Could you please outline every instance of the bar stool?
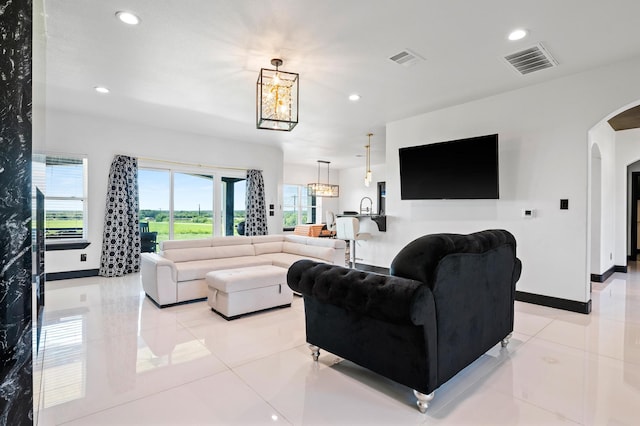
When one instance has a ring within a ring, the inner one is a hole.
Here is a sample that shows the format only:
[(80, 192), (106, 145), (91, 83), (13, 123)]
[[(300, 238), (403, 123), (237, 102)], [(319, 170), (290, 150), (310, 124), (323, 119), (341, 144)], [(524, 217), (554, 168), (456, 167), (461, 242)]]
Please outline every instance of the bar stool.
[(326, 211), (326, 222), (327, 230), (331, 232), (335, 233), (336, 229), (336, 217), (334, 212), (330, 210)]
[(358, 218), (352, 217), (338, 217), (336, 220), (336, 238), (349, 241), (350, 246), (349, 265), (350, 268), (355, 268), (356, 259), (356, 245), (358, 240), (367, 240), (372, 237), (370, 233), (359, 233), (359, 222)]

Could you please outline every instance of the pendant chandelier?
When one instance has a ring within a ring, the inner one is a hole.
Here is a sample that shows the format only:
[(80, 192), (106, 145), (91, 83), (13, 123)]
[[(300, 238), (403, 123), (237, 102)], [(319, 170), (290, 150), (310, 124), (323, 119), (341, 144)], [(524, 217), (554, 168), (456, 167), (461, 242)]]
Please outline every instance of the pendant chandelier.
[[(317, 160), (318, 164), (318, 178), (317, 182), (308, 184), (308, 195), (313, 196), (319, 197), (334, 198), (339, 196), (339, 186), (330, 184), (329, 175), (329, 166), (330, 162), (328, 161)], [(327, 183), (320, 183), (320, 164), (327, 164)]]
[(299, 74), (280, 71), (279, 68), (284, 62), (280, 59), (272, 59), (271, 64), (276, 68), (275, 70), (262, 68), (257, 81), (257, 89), (256, 112), (257, 119), (256, 124), (258, 129), (262, 129), (286, 131), (291, 131), (298, 123), (298, 107), (299, 99), (298, 92)]
[(370, 165), (371, 157), (371, 144), (370, 140), (373, 135), (373, 133), (368, 133), (367, 135), (369, 139), (368, 143), (365, 147), (366, 151), (366, 162), (364, 182), (365, 186), (368, 187), (370, 186), (372, 179), (372, 174)]

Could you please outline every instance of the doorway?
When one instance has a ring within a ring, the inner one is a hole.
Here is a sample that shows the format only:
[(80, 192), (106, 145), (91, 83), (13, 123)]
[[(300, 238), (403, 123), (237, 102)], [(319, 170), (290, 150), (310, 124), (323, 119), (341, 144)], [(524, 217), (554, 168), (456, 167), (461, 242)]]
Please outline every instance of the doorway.
[(640, 240), (638, 233), (640, 228), (638, 225), (638, 215), (640, 200), (640, 172), (631, 172), (631, 197), (630, 201), (631, 207), (630, 239), (631, 243), (629, 256), (630, 260), (637, 260), (637, 256), (640, 251), (638, 244)]

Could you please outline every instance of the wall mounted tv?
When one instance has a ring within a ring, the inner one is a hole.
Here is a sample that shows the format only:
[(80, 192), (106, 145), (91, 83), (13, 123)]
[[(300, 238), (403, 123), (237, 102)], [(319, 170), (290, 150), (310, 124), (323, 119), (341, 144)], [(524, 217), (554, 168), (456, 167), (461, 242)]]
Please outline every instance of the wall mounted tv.
[(499, 199), (499, 189), (498, 134), (483, 136), (404, 148), (399, 148), (401, 195), (401, 199), (406, 200), (431, 199)]

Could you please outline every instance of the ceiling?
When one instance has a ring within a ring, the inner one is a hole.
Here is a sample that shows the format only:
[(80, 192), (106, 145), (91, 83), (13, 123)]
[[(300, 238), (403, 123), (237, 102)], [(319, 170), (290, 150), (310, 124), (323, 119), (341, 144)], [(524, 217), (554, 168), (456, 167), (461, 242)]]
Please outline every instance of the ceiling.
[[(332, 168), (361, 166), (368, 132), (372, 132), (372, 164), (384, 163), (385, 123), (616, 62), (640, 54), (640, 0), (533, 0), (448, 0), (273, 0), (172, 0), (45, 0), (47, 48), (46, 77), (48, 107), (101, 115), (230, 140), (282, 146), (285, 162), (315, 165), (317, 159), (332, 161)], [(300, 73), (300, 123), (291, 133), (255, 129), (255, 85), (260, 67), (270, 67), (270, 58), (283, 58), (282, 70)], [(559, 66), (522, 76), (507, 66), (502, 57), (541, 42), (558, 62)], [(393, 62), (388, 58), (407, 48), (426, 60), (407, 68)], [(114, 17), (117, 10), (133, 11), (143, 20), (139, 26), (126, 26)], [(526, 28), (530, 34), (525, 39), (513, 42), (506, 37), (514, 28)], [(92, 88), (102, 85), (111, 89), (108, 95), (99, 95)], [(358, 103), (347, 100), (351, 92), (362, 95)]]

